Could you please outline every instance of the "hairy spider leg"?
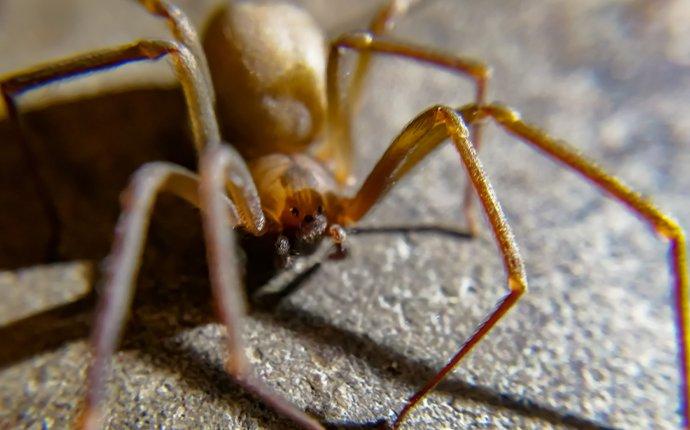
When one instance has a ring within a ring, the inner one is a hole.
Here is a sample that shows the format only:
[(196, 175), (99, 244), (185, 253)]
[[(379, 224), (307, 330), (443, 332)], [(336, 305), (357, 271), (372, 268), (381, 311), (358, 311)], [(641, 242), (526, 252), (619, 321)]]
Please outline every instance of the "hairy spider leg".
[[(253, 180), (241, 156), (232, 148), (226, 145), (208, 146), (202, 153), (200, 161), (200, 179), (185, 169), (168, 163), (156, 162), (145, 165), (136, 172), (124, 194), (122, 212), (116, 228), (116, 238), (109, 256), (104, 282), (104, 294), (99, 303), (96, 325), (92, 335), (94, 358), (89, 373), (87, 401), (80, 423), (83, 430), (96, 430), (102, 426), (102, 413), (100, 409), (108, 365), (124, 326), (126, 313), (130, 306), (152, 209), (157, 195), (163, 192), (170, 192), (201, 208), (212, 289), (220, 317), (227, 330), (228, 357), (225, 370), (245, 389), (281, 414), (306, 429), (319, 430), (324, 429), (316, 420), (300, 410), (254, 375), (245, 353), (241, 336), (246, 300), (242, 292), (232, 227), (239, 225), (255, 235), (263, 234), (265, 220)], [(232, 200), (223, 193), (228, 189)]]
[[(318, 421), (301, 410), (283, 396), (277, 393), (261, 380), (255, 377), (242, 346), (241, 333), (242, 323), (245, 313), (244, 305), (246, 301), (240, 288), (233, 234), (227, 223), (227, 206), (223, 204), (223, 191), (225, 184), (235, 176), (240, 169), (246, 169), (243, 160), (235, 150), (228, 146), (209, 149), (202, 157), (200, 195), (202, 201), (204, 230), (207, 245), (208, 261), (213, 291), (220, 309), (221, 317), (228, 330), (228, 342), (229, 354), (225, 369), (242, 386), (280, 414), (307, 430), (324, 430)], [(251, 176), (245, 171), (242, 180), (235, 184), (238, 192), (256, 194)], [(248, 202), (256, 202), (254, 221), (255, 228), (260, 228), (253, 234), (260, 234), (265, 220), (257, 195)]]
[(102, 292), (98, 300), (95, 323), (91, 335), (92, 358), (88, 373), (86, 402), (77, 423), (78, 428), (86, 430), (96, 430), (102, 428), (103, 414), (101, 407), (109, 364), (123, 329), (127, 313), (130, 308), (151, 213), (158, 193), (171, 192), (198, 207), (199, 203), (197, 192), (197, 179), (195, 173), (173, 164), (154, 161), (143, 166), (135, 172), (128, 187), (123, 193), (122, 208), (115, 231), (115, 239), (110, 253), (106, 260)]
[(133, 62), (148, 60), (156, 60), (169, 54), (173, 60), (174, 68), (185, 95), (195, 146), (199, 153), (208, 142), (220, 143), (220, 137), (211, 100), (210, 91), (205, 86), (204, 78), (198, 67), (194, 56), (187, 47), (177, 42), (162, 40), (142, 40), (132, 43), (90, 52), (61, 60), (36, 66), (3, 78), (0, 83), (3, 93), (13, 97), (29, 90), (57, 81), (102, 70), (109, 69)]
[[(124, 326), (126, 313), (130, 306), (152, 209), (157, 195), (163, 192), (170, 192), (179, 196), (201, 209), (213, 295), (218, 307), (219, 316), (227, 331), (228, 358), (225, 367), (229, 374), (244, 388), (280, 413), (306, 429), (319, 430), (324, 429), (316, 420), (297, 408), (255, 376), (245, 355), (241, 334), (246, 300), (241, 289), (232, 227), (239, 225), (255, 234), (262, 234), (265, 221), (256, 189), (245, 163), (237, 152), (227, 145), (208, 146), (202, 153), (200, 164), (200, 179), (185, 169), (168, 163), (156, 162), (145, 165), (136, 172), (124, 194), (122, 212), (116, 228), (116, 238), (109, 256), (104, 282), (104, 294), (99, 303), (96, 325), (92, 335), (94, 358), (89, 373), (87, 401), (80, 423), (84, 430), (100, 429), (102, 422), (101, 404), (108, 365)], [(227, 189), (230, 193), (231, 200), (223, 192)]]
[[(490, 67), (480, 61), (469, 58), (451, 55), (406, 43), (381, 38), (371, 31), (346, 34), (333, 41), (330, 50), (327, 68), (328, 120), (329, 126), (336, 134), (328, 137), (331, 145), (341, 145), (340, 153), (351, 154), (351, 150), (346, 148), (351, 147), (350, 125), (352, 105), (357, 103), (350, 97), (348, 106), (342, 109), (340, 96), (338, 92), (339, 61), (344, 49), (350, 49), (361, 53), (365, 62), (369, 61), (369, 56), (374, 53), (397, 56), (436, 66), (469, 78), (475, 83), (475, 103), (483, 106), (491, 73)], [(469, 233), (476, 234), (478, 229), (476, 219), (471, 208), (473, 191), (472, 181), (468, 179), (463, 204), (463, 212)], [(472, 132), (472, 142), (477, 151), (480, 147), (482, 132), (482, 120), (470, 124)], [(353, 78), (355, 89), (354, 99), (358, 96), (366, 65), (357, 69)], [(350, 160), (340, 161), (336, 158), (337, 166), (349, 166)]]
[[(594, 163), (578, 155), (577, 151), (558, 143), (536, 128), (524, 125), (518, 127), (512, 122), (512, 131), (508, 124), (496, 119), (507, 131), (540, 148), (549, 155), (560, 160), (593, 181), (596, 185), (612, 194), (646, 219), (663, 235), (670, 240), (676, 300), (676, 316), (679, 335), (680, 358), (682, 370), (681, 402), (682, 413), (687, 427), (690, 423), (690, 394), (688, 384), (690, 369), (690, 358), (687, 353), (690, 342), (690, 295), (688, 291), (687, 269), (684, 233), (676, 221), (665, 215), (648, 201), (605, 172)], [(338, 55), (341, 47), (362, 51), (396, 55), (453, 69), (474, 79), (476, 87), (476, 100), (484, 100), (486, 87), (490, 74), (488, 66), (474, 60), (448, 56), (426, 49), (378, 39), (372, 33), (354, 33), (342, 37), (333, 42), (328, 65), (328, 74), (329, 112), (337, 123), (341, 108), (337, 85)], [(499, 105), (490, 105), (494, 108), (464, 119), (473, 127), (473, 136), (480, 137), (481, 129), (475, 126), (483, 123), (486, 116), (501, 117)], [(473, 192), (469, 183), (464, 196), (463, 210), (471, 232), (476, 232), (476, 223), (471, 207)], [(479, 112), (479, 106), (485, 106), (479, 101), (471, 105)], [(530, 129), (531, 134), (524, 131)], [(504, 120), (510, 115), (504, 115)]]
[[(243, 160), (235, 150), (226, 145), (209, 146), (203, 151), (200, 163), (201, 179), (178, 166), (159, 162), (147, 164), (138, 170), (124, 194), (123, 207), (116, 229), (116, 239), (109, 257), (104, 282), (105, 295), (99, 303), (98, 317), (92, 337), (94, 357), (89, 374), (87, 404), (81, 419), (82, 429), (93, 430), (100, 428), (102, 417), (100, 409), (108, 363), (114, 351), (124, 325), (126, 313), (130, 306), (152, 209), (157, 195), (165, 191), (178, 195), (201, 209), (212, 288), (220, 317), (226, 328), (228, 354), (225, 369), (244, 388), (280, 413), (306, 429), (317, 430), (324, 428), (316, 420), (300, 410), (254, 375), (245, 353), (241, 336), (246, 303), (238, 273), (233, 228), (238, 225), (259, 236), (264, 230), (265, 220), (253, 180)], [(229, 190), (231, 201), (223, 192)]]
[(507, 277), (508, 293), (500, 299), (494, 309), (489, 313), (446, 365), (407, 401), (393, 425), (396, 429), (402, 424), (408, 414), (457, 364), (495, 325), (518, 300), (527, 289), (527, 283), (522, 260), (509, 225), (468, 136), (465, 120), (453, 109), (445, 106), (436, 106), (425, 111), (415, 118), (397, 137), (378, 162), (354, 197), (345, 202), (346, 211), (344, 222), (350, 223), (358, 220), (393, 187), (395, 183), (449, 137), (452, 139), (492, 228), (493, 234), (502, 255)]
[[(681, 411), (686, 429), (688, 425), (688, 376), (690, 365), (688, 357), (688, 346), (690, 342), (690, 294), (688, 287), (687, 253), (684, 232), (675, 220), (662, 212), (648, 200), (632, 190), (621, 181), (607, 173), (594, 162), (581, 155), (577, 150), (549, 136), (538, 128), (522, 122), (514, 111), (497, 104), (483, 106), (471, 104), (456, 110), (461, 117), (460, 124), (470, 123), (490, 117), (508, 132), (575, 170), (648, 221), (657, 232), (670, 241), (670, 268), (674, 283), (676, 322), (678, 328), (679, 354), (681, 369)], [(348, 203), (349, 207), (347, 222), (353, 222), (364, 216), (373, 205), (384, 196), (395, 183), (422, 159), (432, 151), (447, 137), (449, 132), (447, 122), (443, 122), (445, 129), (430, 119), (438, 120), (438, 112), (445, 112), (443, 107), (434, 107), (413, 120), (385, 153), (358, 192)], [(495, 198), (477, 160), (477, 165), (468, 164), (462, 152), (460, 153), (478, 193), (504, 256), (511, 292), (505, 296), (444, 368), (422, 388), (410, 398), (397, 418), (394, 427), (400, 426), (411, 409), (432, 389), (438, 384), (503, 315), (526, 289), (526, 284), (513, 281), (520, 278), (511, 277), (511, 263), (520, 268), (516, 273), (523, 273), (519, 254), (497, 203), (492, 208), (491, 203)], [(453, 140), (459, 149), (458, 139), (463, 138), (462, 133)], [(468, 151), (472, 155), (476, 156), (475, 151)]]
[(609, 174), (595, 162), (580, 154), (578, 150), (565, 143), (550, 136), (539, 128), (523, 122), (515, 111), (499, 104), (482, 105), (470, 104), (457, 110), (467, 122), (479, 120), (487, 116), (496, 121), (507, 133), (532, 146), (575, 171), (591, 182), (598, 188), (606, 192), (648, 222), (655, 231), (669, 241), (670, 261), (670, 269), (673, 280), (677, 333), (678, 339), (681, 382), (680, 391), (680, 405), (684, 428), (690, 427), (690, 388), (688, 384), (690, 369), (690, 359), (688, 352), (690, 341), (690, 293), (688, 285), (688, 269), (685, 233), (677, 221), (657, 208), (651, 201), (629, 187), (619, 179)]
[(204, 77), (212, 103), (215, 103), (215, 95), (213, 89), (213, 83), (211, 79), (209, 67), (197, 33), (189, 19), (180, 8), (164, 0), (137, 0), (152, 14), (165, 19), (172, 34), (175, 40), (186, 46), (195, 57), (197, 62), (197, 65)]

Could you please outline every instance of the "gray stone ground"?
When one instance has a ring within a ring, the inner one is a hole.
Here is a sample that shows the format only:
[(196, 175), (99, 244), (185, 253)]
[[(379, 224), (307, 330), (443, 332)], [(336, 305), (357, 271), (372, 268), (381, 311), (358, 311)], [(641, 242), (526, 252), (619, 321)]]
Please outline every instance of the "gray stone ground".
[[(410, 417), (408, 428), (678, 428), (678, 376), (665, 247), (638, 219), (570, 173), (490, 127), (482, 157), (523, 251), (532, 290), (489, 337)], [(490, 97), (517, 107), (525, 118), (570, 141), (689, 225), (690, 101), (690, 7), (684, 0), (648, 1), (429, 1), (404, 20), (396, 32), (402, 38), (483, 59), (495, 68)], [(134, 167), (147, 159), (162, 157), (188, 163), (179, 94), (171, 90), (147, 89), (49, 108), (26, 117), (34, 140), (48, 144), (39, 151), (67, 224), (61, 249), (71, 262), (52, 266), (36, 265), (47, 230), (12, 148), (3, 148), (0, 227), (3, 236), (0, 317), (0, 428), (65, 429), (74, 418), (84, 391), (90, 298), (78, 298), (91, 287), (95, 263), (106, 251), (117, 206), (117, 193)], [(504, 290), (504, 274), (487, 230), (473, 242), (418, 232), (353, 236), (348, 260), (326, 263), (273, 309), (253, 312), (246, 325), (247, 351), (259, 374), (280, 392), (327, 423), (355, 428), (388, 416), (449, 357)], [(288, 424), (237, 387), (222, 371), (224, 329), (213, 321), (194, 211), (167, 199), (158, 207), (133, 316), (108, 384), (108, 428), (291, 428)], [(144, 17), (129, 2), (42, 2), (0, 1), (0, 73), (67, 53), (165, 31), (158, 22)], [(357, 128), (362, 176), (405, 122), (424, 107), (438, 102), (460, 104), (469, 99), (470, 85), (447, 74), (393, 60), (377, 61)], [(370, 226), (433, 223), (460, 226), (459, 197), (464, 179), (453, 150), (445, 147), (399, 187), (364, 222)], [(326, 3), (308, 4), (335, 31), (367, 15), (364, 1), (352, 10), (345, 1)], [(111, 81), (142, 83), (161, 68), (134, 67)], [(106, 86), (97, 80), (78, 90), (94, 93)], [(8, 124), (0, 123), (1, 140), (8, 140)], [(195, 5), (194, 16), (203, 17), (206, 5)], [(32, 102), (45, 107), (48, 94)], [(170, 150), (151, 144), (170, 141)]]

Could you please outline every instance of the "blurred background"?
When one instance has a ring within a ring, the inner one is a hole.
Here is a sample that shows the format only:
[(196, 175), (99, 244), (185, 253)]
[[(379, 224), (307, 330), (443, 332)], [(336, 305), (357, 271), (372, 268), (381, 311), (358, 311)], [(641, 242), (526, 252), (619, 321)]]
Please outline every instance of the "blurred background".
[[(579, 178), (489, 126), (481, 157), (523, 250), (532, 290), (477, 350), (410, 418), (412, 428), (679, 428), (677, 365), (665, 247), (642, 222)], [(139, 64), (34, 91), (19, 100), (27, 130), (65, 222), (60, 249), (65, 264), (45, 266), (42, 256), (48, 230), (6, 120), (0, 121), (0, 287), (0, 338), (8, 339), (0, 349), (0, 428), (63, 428), (75, 416), (83, 390), (91, 302), (85, 301), (76, 309), (59, 307), (84, 298), (110, 245), (120, 191), (135, 168), (148, 160), (163, 159), (194, 166), (180, 95), (165, 60), (155, 64)], [(485, 61), (495, 69), (488, 96), (517, 108), (525, 119), (574, 144), (690, 227), (690, 107), (690, 6), (685, 0), (481, 1), (424, 0), (395, 28), (394, 37)], [(326, 263), (273, 311), (254, 313), (246, 327), (251, 360), (270, 384), (326, 422), (360, 426), (398, 411), (404, 399), (449, 357), (504, 290), (503, 271), (487, 229), (476, 241), (460, 241), (419, 233), (353, 236), (349, 260)], [(223, 330), (211, 320), (207, 297), (185, 296), (208, 288), (196, 212), (171, 199), (163, 199), (156, 211), (140, 285), (150, 296), (136, 307), (109, 386), (109, 428), (190, 427), (285, 428), (280, 419), (222, 376)], [(63, 56), (148, 37), (168, 37), (164, 24), (130, 1), (60, 0), (0, 0), (0, 75)], [(456, 106), (471, 101), (472, 85), (462, 78), (401, 60), (377, 59), (366, 87), (365, 105), (357, 120), (358, 178), (363, 178), (403, 125), (424, 108), (441, 102)], [(462, 227), (459, 202), (465, 179), (453, 149), (447, 146), (402, 183), (364, 222), (371, 226), (430, 223)], [(329, 37), (364, 26), (380, 1), (295, 1), (313, 13)], [(199, 29), (219, 1), (179, 0)]]

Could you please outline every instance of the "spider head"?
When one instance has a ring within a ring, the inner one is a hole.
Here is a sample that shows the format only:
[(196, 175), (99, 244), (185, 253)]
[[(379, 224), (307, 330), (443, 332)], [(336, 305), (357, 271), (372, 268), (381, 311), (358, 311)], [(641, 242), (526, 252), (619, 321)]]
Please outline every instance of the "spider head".
[(333, 217), (329, 217), (329, 211), (331, 199), (312, 189), (303, 189), (289, 194), (280, 219), (283, 229), (276, 243), (276, 251), (281, 260), (288, 261), (290, 255), (308, 255), (315, 251), (325, 236), (330, 236), (337, 248), (342, 249), (341, 245), (345, 238), (345, 232), (343, 228), (333, 222)]
[(304, 189), (293, 193), (287, 200), (281, 219), (285, 235), (290, 238), (293, 250), (300, 253), (318, 244), (320, 240), (326, 233), (329, 222), (324, 207), (323, 199), (319, 193), (311, 189)]

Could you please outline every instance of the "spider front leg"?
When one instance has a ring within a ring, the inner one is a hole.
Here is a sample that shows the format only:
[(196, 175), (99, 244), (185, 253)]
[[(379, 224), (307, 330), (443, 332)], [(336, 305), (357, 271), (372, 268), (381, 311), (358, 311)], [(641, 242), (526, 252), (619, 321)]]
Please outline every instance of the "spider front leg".
[[(201, 155), (201, 178), (182, 168), (168, 163), (150, 163), (139, 169), (123, 195), (123, 209), (116, 228), (116, 238), (107, 262), (103, 291), (99, 301), (96, 324), (91, 337), (93, 358), (88, 375), (86, 406), (79, 421), (83, 430), (98, 430), (102, 423), (101, 406), (108, 365), (116, 347), (124, 325), (127, 312), (130, 307), (150, 217), (156, 197), (162, 192), (170, 192), (201, 208), (212, 287), (220, 318), (227, 330), (228, 357), (226, 367), (229, 374), (248, 391), (283, 415), (309, 430), (324, 430), (318, 422), (296, 407), (254, 376), (244, 351), (241, 335), (245, 301), (238, 272), (235, 244), (231, 227), (238, 225), (259, 236), (264, 230), (265, 220), (253, 180), (240, 156), (230, 146), (212, 145)], [(231, 200), (224, 194), (227, 189)]]
[(243, 160), (235, 150), (227, 145), (208, 149), (200, 161), (201, 180), (200, 193), (204, 230), (212, 287), (222, 320), (228, 331), (228, 359), (226, 363), (226, 371), (249, 392), (256, 396), (279, 413), (307, 430), (324, 430), (319, 422), (302, 411), (255, 376), (246, 357), (241, 336), (242, 321), (244, 317), (246, 300), (239, 287), (240, 282), (235, 255), (235, 241), (227, 220), (227, 207), (224, 203), (223, 198), (226, 186), (234, 201), (243, 203), (236, 205), (238, 216), (253, 219), (250, 223), (243, 224), (252, 234), (259, 235), (264, 232), (265, 220), (254, 183)]
[(406, 403), (392, 427), (399, 428), (407, 415), (421, 400), (429, 392), (446, 376), (495, 325), (516, 302), (527, 289), (527, 283), (521, 258), (510, 228), (473, 147), (468, 138), (468, 132), (463, 119), (453, 109), (439, 105), (422, 113), (409, 124), (390, 146), (369, 175), (360, 189), (354, 197), (345, 201), (346, 213), (342, 222), (349, 224), (358, 220), (366, 214), (372, 206), (386, 194), (396, 182), (443, 142), (447, 137), (451, 138), (459, 154), (492, 228), (494, 236), (503, 258), (509, 292), (499, 300), (496, 306), (485, 318), (445, 366), (418, 391)]
[(0, 81), (0, 92), (9, 106), (9, 111), (16, 110), (14, 99), (19, 95), (29, 90), (43, 86), (53, 82), (120, 66), (127, 63), (148, 60), (156, 60), (167, 55), (172, 56), (175, 71), (181, 84), (184, 93), (196, 149), (199, 153), (208, 142), (221, 142), (212, 102), (212, 90), (205, 85), (204, 77), (195, 57), (187, 47), (181, 43), (162, 40), (142, 40), (137, 42), (91, 52), (41, 65), (4, 77)]
[[(344, 182), (349, 172), (351, 164), (352, 144), (350, 133), (352, 109), (359, 94), (359, 89), (371, 54), (376, 53), (401, 57), (422, 63), (433, 65), (471, 79), (475, 86), (475, 104), (483, 105), (491, 72), (490, 68), (481, 62), (470, 58), (450, 55), (427, 48), (381, 38), (373, 30), (369, 32), (346, 34), (332, 42), (327, 65), (327, 83), (329, 136), (323, 148), (338, 147), (333, 153), (324, 153), (328, 155), (334, 155), (335, 170), (337, 179)], [(339, 65), (340, 57), (345, 49), (354, 50), (362, 54), (355, 72), (350, 89), (350, 93), (344, 107), (338, 90), (339, 80)], [(468, 229), (472, 234), (476, 234), (478, 228), (471, 206), (473, 185), (470, 180), (466, 186), (463, 210)], [(482, 121), (477, 121), (471, 124), (472, 134), (472, 141), (476, 150), (480, 148), (482, 132)], [(388, 16), (384, 13), (388, 11), (389, 15), (394, 16), (393, 12), (384, 8), (381, 13), (382, 17)], [(375, 20), (371, 29), (377, 29)], [(382, 18), (381, 27), (387, 21)], [(395, 10), (392, 5), (388, 9)]]
[(163, 0), (137, 0), (152, 14), (164, 18), (167, 22), (170, 29), (176, 41), (186, 46), (195, 57), (199, 69), (205, 80), (206, 86), (209, 90), (211, 102), (215, 104), (215, 95), (212, 89), (214, 88), (206, 58), (197, 33), (189, 19), (180, 8)]
[(679, 357), (681, 372), (681, 412), (685, 428), (690, 428), (690, 357), (688, 349), (690, 345), (690, 296), (685, 233), (676, 220), (662, 212), (650, 201), (631, 189), (620, 180), (609, 174), (595, 162), (588, 159), (567, 144), (551, 137), (541, 130), (520, 120), (519, 115), (510, 109), (498, 104), (484, 106), (471, 104), (457, 110), (467, 122), (478, 121), (487, 116), (493, 119), (508, 133), (543, 152), (548, 156), (566, 165), (618, 200), (649, 223), (655, 231), (669, 240), (670, 254), (670, 269), (674, 284), (676, 323), (678, 333)]
[[(115, 239), (110, 253), (106, 260), (103, 286), (96, 313), (96, 320), (91, 335), (91, 345), (93, 356), (88, 374), (86, 404), (80, 419), (80, 427), (85, 430), (96, 430), (101, 427), (102, 419), (101, 406), (108, 365), (119, 340), (132, 299), (150, 218), (157, 195), (163, 192), (169, 192), (182, 198), (197, 207), (205, 203), (198, 196), (199, 180), (194, 173), (176, 165), (162, 162), (155, 162), (144, 165), (134, 174), (128, 187), (123, 194), (122, 203), (123, 207), (115, 231)], [(244, 220), (239, 214), (239, 208), (249, 206), (245, 203), (238, 205), (238, 210), (222, 193), (216, 200), (230, 210), (229, 215), (233, 220)], [(223, 302), (223, 315), (231, 314), (235, 309)], [(251, 222), (246, 223), (247, 229), (251, 229), (252, 225), (261, 224), (263, 220), (256, 218)], [(244, 180), (248, 175), (241, 171), (236, 176)], [(231, 184), (229, 188), (240, 189), (244, 184)], [(235, 280), (234, 288), (238, 290), (240, 283)], [(230, 330), (230, 338), (235, 339), (234, 332)], [(232, 242), (229, 244), (230, 251), (234, 250)]]
[(138, 271), (151, 212), (157, 194), (166, 191), (177, 195), (198, 207), (199, 202), (197, 195), (197, 179), (193, 173), (181, 167), (167, 163), (158, 162), (144, 165), (137, 171), (123, 195), (123, 207), (115, 232), (115, 240), (110, 254), (106, 259), (103, 289), (96, 312), (97, 317), (91, 336), (91, 345), (93, 356), (88, 374), (86, 404), (80, 420), (80, 426), (85, 430), (96, 430), (101, 428), (102, 414), (100, 410), (108, 365), (122, 331), (127, 313), (130, 307), (133, 295), (133, 287)]

